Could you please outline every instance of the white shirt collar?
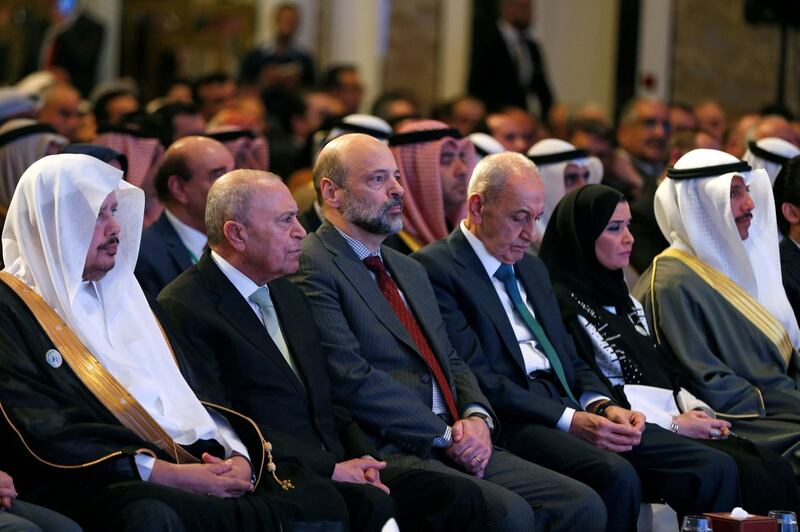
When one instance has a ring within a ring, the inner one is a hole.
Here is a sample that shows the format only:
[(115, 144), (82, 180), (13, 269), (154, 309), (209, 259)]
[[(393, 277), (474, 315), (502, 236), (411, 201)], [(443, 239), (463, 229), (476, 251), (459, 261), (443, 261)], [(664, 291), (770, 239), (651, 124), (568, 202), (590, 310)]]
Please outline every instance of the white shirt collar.
[(463, 219), (460, 224), (460, 228), (462, 232), (471, 246), (490, 278), (492, 278), (497, 270), (502, 264), (499, 260), (488, 252), (482, 241), (468, 230)]
[(250, 297), (259, 287), (255, 282), (237, 269), (213, 250), (211, 252), (211, 258), (217, 265), (228, 280), (230, 281), (245, 300), (252, 304), (249, 299)]
[(207, 236), (193, 227), (191, 227), (180, 220), (166, 208), (165, 215), (175, 230), (183, 244), (196, 260), (201, 256), (207, 243)]

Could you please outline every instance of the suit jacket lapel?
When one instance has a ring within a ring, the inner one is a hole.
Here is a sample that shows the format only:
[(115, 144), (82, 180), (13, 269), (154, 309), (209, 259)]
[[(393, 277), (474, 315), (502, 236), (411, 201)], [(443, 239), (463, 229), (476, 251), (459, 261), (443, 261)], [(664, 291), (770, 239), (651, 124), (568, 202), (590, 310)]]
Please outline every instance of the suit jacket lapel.
[(192, 262), (190, 254), (167, 217), (166, 214), (162, 214), (156, 225), (166, 245), (169, 256), (183, 272), (192, 266)]
[(466, 280), (464, 284), (469, 285), (474, 294), (474, 299), (482, 302), (483, 309), (495, 326), (505, 346), (522, 371), (526, 374), (525, 363), (518, 342), (496, 290), (484, 267), (460, 228), (456, 228), (447, 239), (457, 265), (464, 269), (458, 272)]
[(275, 361), (276, 365), (283, 373), (285, 378), (291, 381), (301, 395), (307, 399), (306, 391), (269, 335), (265, 327), (257, 317), (250, 306), (210, 257), (210, 253), (206, 252), (198, 262), (198, 266), (209, 288), (218, 298), (217, 309), (222, 317), (257, 349)]
[(349, 245), (333, 226), (325, 222), (317, 232), (317, 234), (330, 252), (334, 255), (333, 261), (363, 300), (365, 304), (365, 309), (369, 309), (396, 337), (411, 348), (417, 351), (417, 346), (378, 287), (377, 283)]

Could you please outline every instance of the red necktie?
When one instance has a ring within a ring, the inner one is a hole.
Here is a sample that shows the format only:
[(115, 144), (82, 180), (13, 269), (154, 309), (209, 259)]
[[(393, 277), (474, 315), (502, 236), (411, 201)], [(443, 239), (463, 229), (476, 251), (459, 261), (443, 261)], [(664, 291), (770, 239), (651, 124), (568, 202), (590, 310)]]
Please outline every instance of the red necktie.
[(371, 256), (362, 260), (367, 268), (375, 274), (379, 288), (390, 304), (403, 325), (412, 338), (425, 362), (433, 375), (442, 394), (449, 412), (454, 421), (459, 419), (458, 413), (453, 395), (444, 373), (416, 319), (403, 301), (397, 285), (387, 272), (384, 264), (379, 256)]

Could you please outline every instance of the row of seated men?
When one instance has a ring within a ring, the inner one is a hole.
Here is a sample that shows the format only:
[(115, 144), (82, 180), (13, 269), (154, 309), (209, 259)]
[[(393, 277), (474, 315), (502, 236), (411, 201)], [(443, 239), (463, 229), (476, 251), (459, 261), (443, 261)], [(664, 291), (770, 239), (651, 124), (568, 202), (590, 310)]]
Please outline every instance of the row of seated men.
[[(398, 524), (408, 530), (633, 530), (641, 500), (665, 500), (681, 515), (744, 505), (760, 513), (774, 507), (797, 509), (797, 488), (789, 462), (797, 439), (796, 322), (779, 285), (776, 233), (767, 175), (719, 151), (695, 150), (679, 160), (656, 196), (659, 222), (673, 244), (636, 289), (646, 307), (631, 298), (622, 276), (632, 244), (629, 207), (620, 193), (599, 184), (569, 192), (553, 211), (537, 258), (528, 253), (545, 207), (545, 191), (534, 162), (516, 153), (491, 154), (471, 170), (469, 144), (455, 140), (446, 149), (417, 147), (418, 168), (454, 166), (452, 189), (468, 196), (460, 214), (448, 214), (445, 180), (416, 183), (439, 202), (445, 234), (410, 258), (382, 244), (389, 236), (421, 226), (425, 206), (412, 204), (413, 183), (385, 144), (365, 134), (346, 134), (325, 145), (313, 169), (322, 225), (307, 237), (290, 193), (276, 175), (250, 170), (228, 171), (228, 160), (183, 194), (207, 192), (203, 220), (209, 249), (195, 250), (196, 263), (161, 290), (152, 308), (134, 276), (145, 202), (141, 191), (122, 180), (122, 172), (88, 155), (47, 156), (28, 168), (14, 193), (4, 231), (3, 315), (0, 394), (10, 458), (3, 462), (25, 498), (66, 514), (87, 529), (344, 528), (377, 530)], [(731, 250), (745, 253), (751, 277), (727, 270), (712, 225)], [(431, 144), (453, 136), (447, 128), (427, 128), (421, 140)], [(166, 178), (167, 195), (179, 197), (181, 177)]]

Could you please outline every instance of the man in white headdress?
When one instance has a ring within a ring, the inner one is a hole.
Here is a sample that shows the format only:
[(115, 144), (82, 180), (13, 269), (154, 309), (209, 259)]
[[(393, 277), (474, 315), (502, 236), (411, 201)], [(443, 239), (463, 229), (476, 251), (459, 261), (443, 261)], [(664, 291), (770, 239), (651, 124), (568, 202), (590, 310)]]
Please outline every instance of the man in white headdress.
[(7, 121), (0, 126), (0, 206), (8, 207), (18, 181), (23, 173), (32, 163), (45, 156), (56, 153), (69, 143), (68, 139), (57, 133), (51, 126), (26, 118), (18, 118)]
[(785, 454), (791, 454), (800, 437), (800, 392), (798, 382), (800, 331), (782, 285), (771, 185), (765, 170), (752, 170), (749, 164), (721, 151), (697, 148), (680, 158), (657, 190), (655, 201), (656, 219), (670, 245), (642, 275), (632, 293), (642, 301), (659, 343), (674, 355), (692, 380), (683, 386), (711, 406), (722, 417), (731, 420), (735, 431)]
[(133, 274), (143, 220), (144, 192), (122, 180), (122, 172), (90, 156), (65, 154), (46, 157), (33, 164), (23, 175), (10, 206), (2, 240), (6, 268), (0, 275), (0, 399), (3, 411), (4, 467), (28, 470), (25, 476), (16, 475), (32, 502), (42, 503), (75, 519), (85, 528), (122, 530), (273, 529), (300, 521), (346, 521), (346, 509), (335, 491), (293, 468), (275, 467), (270, 446), (250, 420), (231, 410), (201, 404), (180, 372), (186, 368), (179, 342), (151, 309)]
[(800, 149), (793, 144), (783, 139), (775, 137), (767, 137), (761, 139), (748, 142), (748, 148), (743, 156), (743, 160), (750, 164), (753, 169), (764, 169), (767, 173), (772, 184), (774, 184), (778, 174), (786, 163), (794, 157), (800, 155)]
[(560, 139), (550, 138), (539, 141), (527, 151), (527, 155), (537, 166), (544, 186), (545, 194), (545, 201), (543, 213), (537, 224), (539, 239), (541, 239), (553, 210), (563, 196), (572, 190), (588, 184), (595, 184), (600, 182), (603, 176), (603, 166), (598, 158), (591, 156), (584, 150), (577, 149), (571, 144)]

